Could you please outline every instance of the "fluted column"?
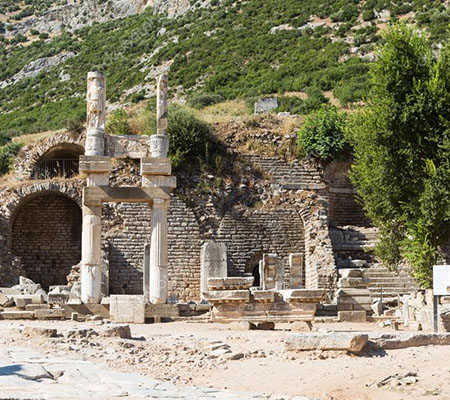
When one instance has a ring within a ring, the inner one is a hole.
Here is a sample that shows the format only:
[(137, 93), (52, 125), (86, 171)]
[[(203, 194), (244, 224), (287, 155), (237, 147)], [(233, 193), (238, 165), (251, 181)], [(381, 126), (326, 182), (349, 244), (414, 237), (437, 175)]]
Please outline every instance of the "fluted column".
[(167, 229), (167, 214), (169, 206), (169, 200), (154, 199), (151, 218), (151, 236), (150, 259), (150, 302), (153, 304), (163, 304), (167, 302), (168, 292), (168, 252)]

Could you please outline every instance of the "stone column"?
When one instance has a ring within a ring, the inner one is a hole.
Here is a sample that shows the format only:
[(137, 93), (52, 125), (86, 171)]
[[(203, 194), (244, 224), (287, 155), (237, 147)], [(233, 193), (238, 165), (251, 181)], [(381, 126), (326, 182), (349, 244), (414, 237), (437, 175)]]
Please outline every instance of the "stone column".
[[(81, 156), (79, 168), (81, 176), (85, 177), (87, 186), (109, 186), (110, 158), (104, 157), (105, 147), (106, 103), (106, 95), (105, 76), (99, 72), (89, 72), (87, 88), (87, 127), (85, 151), (85, 156)], [(82, 254), (81, 267), (81, 299), (83, 303), (100, 303), (101, 299), (102, 271), (101, 232), (101, 219), (102, 207), (101, 202), (94, 204), (86, 204), (83, 196)]]
[(160, 199), (154, 199), (151, 218), (151, 237), (150, 260), (150, 302), (153, 304), (163, 304), (167, 302), (168, 292), (168, 273), (167, 269), (168, 265), (167, 217), (169, 205), (169, 201)]
[(83, 303), (99, 303), (101, 300), (101, 282), (102, 278), (101, 267), (101, 206), (83, 206), (82, 244), (81, 287), (81, 299)]
[(208, 291), (208, 278), (227, 278), (227, 251), (225, 243), (217, 243), (213, 241), (208, 241), (201, 247), (201, 277), (200, 286), (201, 298), (205, 299), (204, 293)]
[(144, 286), (143, 290), (144, 296), (144, 303), (146, 304), (150, 303), (150, 251), (151, 247), (150, 243), (145, 243), (144, 248), (143, 270), (143, 280)]
[(105, 138), (106, 116), (106, 87), (104, 75), (100, 72), (88, 72), (87, 91), (87, 127), (85, 151), (85, 155), (90, 156), (103, 156), (105, 151)]
[(169, 148), (168, 127), (168, 79), (167, 75), (161, 75), (157, 81), (157, 134), (150, 137), (150, 147), (151, 157), (156, 158), (163, 158), (167, 157)]

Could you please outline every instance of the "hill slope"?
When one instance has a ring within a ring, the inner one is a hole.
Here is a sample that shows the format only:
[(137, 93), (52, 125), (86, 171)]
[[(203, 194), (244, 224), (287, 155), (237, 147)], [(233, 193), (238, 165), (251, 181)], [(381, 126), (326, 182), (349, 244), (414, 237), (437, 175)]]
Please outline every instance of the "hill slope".
[[(137, 102), (153, 95), (153, 78), (160, 72), (170, 70), (171, 93), (177, 96), (187, 96), (196, 91), (219, 94), (227, 98), (243, 98), (274, 93), (313, 91), (332, 91), (342, 104), (361, 100), (366, 92), (368, 64), (374, 58), (373, 49), (379, 39), (380, 30), (394, 17), (409, 18), (428, 31), (432, 43), (442, 42), (450, 18), (446, 2), (423, 0), (412, 3), (381, 0), (352, 1), (310, 0), (252, 0), (248, 1), (214, 0), (209, 1), (163, 0), (125, 2), (121, 1), (89, 0), (78, 6), (66, 1), (28, 0), (17, 8), (13, 0), (1, 0), (0, 33), (4, 33), (0, 44), (0, 135), (9, 136), (63, 127), (67, 119), (84, 118), (85, 77), (88, 70), (98, 69), (104, 71), (108, 79), (108, 98), (110, 102)], [(68, 15), (78, 10), (73, 24), (45, 24), (45, 16), (67, 8)]]

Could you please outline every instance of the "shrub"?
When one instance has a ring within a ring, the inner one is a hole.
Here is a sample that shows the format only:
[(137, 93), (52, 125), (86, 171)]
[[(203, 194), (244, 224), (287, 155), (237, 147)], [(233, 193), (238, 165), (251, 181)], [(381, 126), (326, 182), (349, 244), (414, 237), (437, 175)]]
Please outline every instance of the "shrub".
[(212, 153), (215, 149), (215, 145), (210, 126), (206, 123), (198, 119), (191, 113), (179, 106), (172, 106), (169, 111), (169, 124), (168, 131), (170, 139), (170, 148), (169, 152), (173, 162), (174, 168), (178, 167), (183, 163), (191, 164), (199, 162), (208, 162)]
[(201, 109), (211, 105), (213, 105), (221, 102), (225, 100), (224, 99), (221, 95), (215, 94), (197, 94), (193, 96), (188, 100), (188, 104), (192, 107), (197, 109)]
[(306, 117), (304, 124), (298, 135), (298, 143), (304, 154), (318, 158), (324, 161), (327, 161), (337, 156), (345, 150), (347, 145), (344, 136), (345, 115), (340, 113), (336, 107), (327, 105), (321, 107), (318, 111), (314, 112)]
[(115, 135), (127, 135), (131, 134), (131, 128), (128, 121), (128, 115), (126, 111), (122, 109), (118, 109), (113, 112), (111, 117), (107, 123), (107, 133)]
[(0, 176), (6, 174), (10, 171), (11, 167), (12, 164), (15, 157), (18, 153), (21, 147), (21, 144), (13, 143), (8, 143), (8, 144), (0, 148)]

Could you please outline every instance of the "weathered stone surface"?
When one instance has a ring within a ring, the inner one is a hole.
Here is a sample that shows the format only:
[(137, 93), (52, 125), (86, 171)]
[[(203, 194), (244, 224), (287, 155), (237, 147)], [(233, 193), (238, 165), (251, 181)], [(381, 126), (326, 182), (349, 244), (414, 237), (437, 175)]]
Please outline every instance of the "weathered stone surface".
[(23, 335), (29, 337), (56, 337), (57, 335), (57, 329), (48, 328), (34, 327), (25, 327), (22, 332)]
[(298, 289), (294, 289), (290, 290), (283, 290), (279, 291), (283, 297), (284, 301), (291, 302), (303, 302), (307, 303), (310, 302), (317, 303), (324, 300), (326, 294), (325, 290)]
[(34, 319), (34, 316), (35, 318), (34, 312), (24, 311), (4, 311), (0, 313), (0, 314), (3, 319), (11, 319), (15, 320), (26, 319)]
[(261, 322), (256, 324), (256, 328), (259, 330), (274, 330), (275, 328), (275, 323), (273, 322)]
[(310, 323), (306, 321), (296, 321), (292, 323), (291, 322), (290, 327), (291, 331), (296, 332), (303, 331), (307, 331), (307, 332), (311, 331), (312, 327), (311, 323)]
[(142, 296), (138, 295), (110, 295), (110, 312), (111, 320), (115, 322), (122, 323), (138, 323), (142, 324), (145, 323), (145, 304)]
[(338, 320), (341, 322), (366, 322), (366, 311), (338, 311)]
[(255, 102), (254, 107), (254, 113), (257, 114), (268, 112), (275, 109), (279, 107), (279, 103), (280, 104), (278, 99), (273, 97), (268, 97), (270, 98), (264, 98), (259, 100)]
[[(210, 288), (209, 278), (227, 278), (227, 254), (226, 245), (223, 243), (219, 243), (212, 241), (208, 241), (201, 247), (201, 293), (206, 292)], [(226, 287), (220, 285), (211, 286), (212, 289), (226, 289)]]
[(34, 312), (36, 319), (40, 319), (44, 320), (51, 319), (63, 319), (65, 318), (65, 314), (64, 309), (60, 308), (62, 309), (45, 309), (35, 310)]
[(393, 334), (370, 335), (370, 341), (386, 350), (408, 348), (408, 347), (433, 346), (439, 345), (446, 346), (450, 345), (450, 333), (395, 333)]
[(145, 304), (145, 318), (151, 317), (170, 318), (176, 318), (180, 316), (180, 312), (179, 305), (175, 304)]
[(275, 289), (279, 290), (283, 289), (284, 272), (284, 268), (282, 263), (281, 263), (277, 254), (263, 254), (263, 258), (260, 262), (259, 272), (263, 290), (268, 290)]
[(338, 282), (338, 287), (343, 288), (366, 288), (370, 283), (370, 279), (366, 278), (354, 278), (348, 277), (350, 278), (340, 278)]
[(383, 303), (381, 299), (376, 299), (374, 300), (373, 301), (371, 307), (372, 310), (376, 316), (379, 316), (383, 314)]
[(29, 304), (25, 306), (25, 310), (28, 311), (33, 311), (41, 309), (48, 309), (51, 307), (47, 304)]
[(69, 298), (70, 294), (68, 293), (49, 293), (48, 296), (48, 303), (52, 305), (61, 305), (66, 304)]
[(247, 289), (251, 287), (253, 283), (254, 279), (253, 277), (226, 277), (222, 278), (216, 277), (208, 278), (208, 286), (209, 290), (234, 290)]
[(14, 305), (14, 301), (9, 297), (5, 295), (2, 293), (0, 293), (0, 306), (3, 307), (10, 307)]
[(115, 324), (113, 325), (107, 325), (98, 330), (99, 335), (105, 337), (119, 337), (124, 339), (128, 339), (131, 338), (131, 331), (129, 325), (125, 324)]
[(286, 340), (285, 345), (287, 350), (292, 351), (302, 351), (321, 350), (325, 351), (330, 350), (345, 351), (356, 354), (361, 352), (368, 341), (368, 335), (364, 334), (341, 332), (333, 332), (331, 333), (318, 333), (296, 334), (290, 334)]
[(208, 301), (213, 303), (218, 302), (250, 302), (250, 294), (249, 290), (222, 290), (220, 291), (209, 291), (205, 293), (205, 299)]
[(275, 291), (271, 290), (267, 290), (251, 289), (251, 291), (254, 301), (259, 302), (274, 302), (275, 300)]
[(289, 260), (290, 282), (290, 286), (292, 289), (303, 288), (304, 272), (304, 255), (301, 253), (293, 253), (289, 255)]
[(363, 276), (363, 272), (361, 269), (355, 268), (344, 268), (338, 270), (340, 276), (345, 279), (350, 278), (362, 278)]

